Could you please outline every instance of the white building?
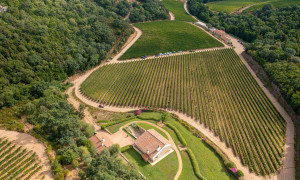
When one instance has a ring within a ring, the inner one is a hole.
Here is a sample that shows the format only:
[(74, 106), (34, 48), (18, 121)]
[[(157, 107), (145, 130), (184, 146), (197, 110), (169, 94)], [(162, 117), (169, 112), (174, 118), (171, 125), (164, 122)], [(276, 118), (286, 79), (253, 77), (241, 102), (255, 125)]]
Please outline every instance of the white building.
[(203, 22), (199, 21), (193, 24), (195, 24), (195, 25), (205, 28), (207, 31), (208, 27), (207, 24)]

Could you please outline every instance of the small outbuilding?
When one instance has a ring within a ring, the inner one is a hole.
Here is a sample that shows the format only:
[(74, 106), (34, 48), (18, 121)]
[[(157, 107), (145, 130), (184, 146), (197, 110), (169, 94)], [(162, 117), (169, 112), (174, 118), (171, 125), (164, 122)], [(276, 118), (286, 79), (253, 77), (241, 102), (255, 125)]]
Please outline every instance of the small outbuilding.
[(226, 43), (231, 43), (231, 40), (230, 37), (226, 34), (227, 33), (222, 30), (214, 30), (213, 33), (214, 35), (220, 38)]
[(138, 137), (133, 145), (133, 148), (141, 155), (143, 159), (153, 165), (155, 164), (174, 151), (171, 146), (171, 143), (160, 134), (156, 131), (154, 129), (150, 129), (150, 130), (145, 131), (142, 135)]

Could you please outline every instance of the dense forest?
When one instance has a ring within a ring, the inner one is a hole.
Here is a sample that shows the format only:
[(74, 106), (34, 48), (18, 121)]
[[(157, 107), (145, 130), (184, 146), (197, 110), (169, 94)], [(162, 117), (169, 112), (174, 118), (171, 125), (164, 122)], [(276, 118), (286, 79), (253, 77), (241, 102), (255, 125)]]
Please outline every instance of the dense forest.
[[(89, 169), (88, 178), (94, 178), (109, 177), (113, 179), (119, 179), (123, 177), (130, 179), (141, 179), (134, 165), (126, 166), (116, 156), (119, 152), (118, 147), (114, 147), (98, 157), (95, 148), (89, 139), (94, 133), (94, 128), (80, 119), (84, 117), (84, 108), (82, 104), (77, 112), (72, 105), (68, 104), (67, 96), (63, 93), (70, 85), (60, 83), (75, 73), (84, 71), (93, 67), (98, 64), (109, 55), (117, 51), (126, 41), (133, 30), (128, 20), (124, 20), (124, 16), (133, 10), (133, 6), (125, 1), (116, 1), (64, 0), (60, 1), (50, 0), (17, 0), (13, 1), (3, 0), (0, 5), (9, 7), (7, 11), (0, 14), (0, 124), (8, 129), (22, 131), (25, 127), (20, 117), (26, 117), (28, 123), (32, 125), (31, 133), (46, 144), (50, 152), (52, 148), (56, 153), (56, 158), (50, 158), (52, 170), (56, 179), (63, 179), (68, 172), (66, 166), (76, 168), (81, 164), (85, 169)], [(164, 7), (152, 0), (140, 4), (149, 13), (156, 12), (160, 15), (144, 18), (140, 21), (164, 18), (169, 18), (158, 13), (166, 12)], [(104, 160), (100, 170), (107, 170), (107, 173), (90, 170), (95, 166), (100, 166), (99, 159)], [(86, 175), (84, 171), (80, 170), (79, 174), (83, 179)], [(128, 7), (128, 11), (124, 10), (124, 6)], [(155, 7), (160, 5), (160, 9)]]
[(203, 21), (207, 22), (208, 26), (212, 26), (225, 31), (238, 37), (247, 42), (245, 45), (247, 53), (251, 55), (256, 61), (262, 65), (267, 73), (271, 78), (279, 87), (286, 99), (292, 106), (297, 114), (300, 114), (300, 49), (300, 8), (298, 5), (277, 9), (273, 8), (273, 6), (269, 4), (264, 5), (262, 9), (257, 10), (250, 13), (242, 14), (232, 14), (216, 12), (211, 11), (203, 4), (202, 0), (188, 0), (188, 6), (191, 13)]

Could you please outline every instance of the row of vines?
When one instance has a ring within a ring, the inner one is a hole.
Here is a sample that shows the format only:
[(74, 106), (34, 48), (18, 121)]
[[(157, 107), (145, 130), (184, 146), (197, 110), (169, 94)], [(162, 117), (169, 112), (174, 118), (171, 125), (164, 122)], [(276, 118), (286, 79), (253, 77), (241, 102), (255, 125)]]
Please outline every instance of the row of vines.
[(283, 149), (285, 137), (285, 121), (265, 94), (241, 60), (233, 49), (223, 49), (165, 57), (133, 62), (112, 64), (103, 66), (89, 76), (81, 86), (81, 92), (86, 96), (92, 100), (106, 105), (117, 106), (165, 108), (171, 110), (179, 111), (188, 115), (204, 124), (208, 128), (221, 138), (220, 139), (233, 149), (234, 153), (240, 157), (244, 165), (247, 165), (251, 171), (261, 175), (266, 175), (274, 173), (280, 169), (282, 163)]
[(41, 170), (42, 166), (39, 165), (39, 160), (35, 153), (31, 151), (28, 151), (20, 146), (18, 146), (11, 142), (5, 139), (0, 139), (0, 180), (22, 179), (26, 180), (31, 179), (35, 175)]

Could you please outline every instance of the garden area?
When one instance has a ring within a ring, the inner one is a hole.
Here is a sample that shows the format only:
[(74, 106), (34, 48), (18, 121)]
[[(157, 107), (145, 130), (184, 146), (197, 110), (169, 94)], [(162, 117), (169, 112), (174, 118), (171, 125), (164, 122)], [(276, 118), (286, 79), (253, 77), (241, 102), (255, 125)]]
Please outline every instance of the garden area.
[(134, 25), (140, 29), (143, 33), (136, 43), (128, 49), (120, 59), (123, 60), (140, 57), (146, 55), (153, 55), (161, 53), (177, 51), (183, 51), (193, 49), (199, 49), (217, 47), (221, 47), (224, 45), (212, 37), (202, 30), (189, 23), (175, 20), (176, 21), (161, 21), (142, 23), (138, 23)]
[[(183, 167), (180, 179), (189, 179), (191, 180), (200, 178), (213, 179), (235, 179), (234, 173), (230, 173), (229, 169), (236, 166), (230, 164), (226, 169), (225, 164), (228, 164), (229, 160), (218, 154), (208, 142), (198, 137), (186, 127), (177, 119), (170, 114), (165, 112), (160, 112), (156, 111), (152, 112), (141, 112), (141, 114), (135, 116), (135, 118), (129, 120), (118, 124), (113, 124), (114, 128), (119, 127), (130, 122), (139, 121), (152, 122), (150, 123), (156, 124), (162, 121), (164, 124), (163, 128), (169, 133), (177, 146), (181, 146), (180, 152), (182, 160)], [(161, 161), (153, 166), (143, 160), (140, 154), (131, 147), (127, 147), (122, 151), (128, 160), (137, 164), (141, 173), (149, 179), (173, 179), (178, 167), (176, 158), (176, 154), (172, 153)], [(137, 126), (144, 128), (145, 130), (154, 129), (166, 138), (166, 134), (152, 125), (140, 122), (130, 124), (134, 127)], [(133, 127), (127, 126), (126, 128), (131, 128)], [(170, 172), (168, 168), (173, 169)]]

